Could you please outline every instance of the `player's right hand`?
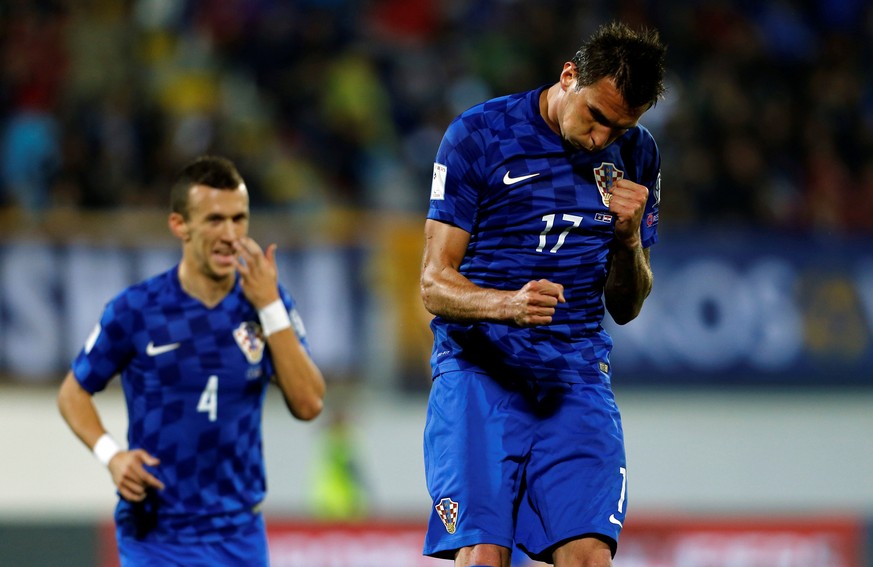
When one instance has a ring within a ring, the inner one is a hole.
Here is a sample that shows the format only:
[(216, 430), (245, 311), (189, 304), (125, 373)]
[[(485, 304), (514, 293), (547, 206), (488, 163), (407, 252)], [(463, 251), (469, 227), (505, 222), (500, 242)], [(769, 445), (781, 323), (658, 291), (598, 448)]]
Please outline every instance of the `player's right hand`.
[(145, 499), (148, 488), (164, 489), (164, 484), (147, 470), (144, 465), (153, 466), (158, 465), (160, 461), (141, 448), (128, 451), (122, 451), (116, 454), (110, 461), (108, 466), (114, 482), (121, 496), (126, 500), (133, 502), (139, 502)]
[(515, 324), (524, 327), (537, 326), (551, 324), (557, 303), (566, 303), (563, 293), (563, 286), (545, 279), (530, 281), (510, 298), (509, 305), (509, 316)]

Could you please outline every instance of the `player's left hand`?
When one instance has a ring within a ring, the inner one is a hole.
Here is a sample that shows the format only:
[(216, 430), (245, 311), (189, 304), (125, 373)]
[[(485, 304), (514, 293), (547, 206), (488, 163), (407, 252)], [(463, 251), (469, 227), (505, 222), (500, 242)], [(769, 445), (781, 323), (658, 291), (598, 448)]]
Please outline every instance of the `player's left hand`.
[(278, 284), (278, 276), (275, 256), (276, 244), (270, 244), (265, 251), (250, 237), (243, 236), (234, 243), (235, 261), (236, 267), (241, 277), (241, 286), (246, 297), (256, 309), (260, 309), (279, 299)]
[(641, 241), (640, 232), (640, 226), (648, 197), (649, 190), (644, 186), (623, 178), (616, 181), (612, 188), (609, 209), (616, 217), (615, 226), (616, 237), (630, 247), (636, 245)]

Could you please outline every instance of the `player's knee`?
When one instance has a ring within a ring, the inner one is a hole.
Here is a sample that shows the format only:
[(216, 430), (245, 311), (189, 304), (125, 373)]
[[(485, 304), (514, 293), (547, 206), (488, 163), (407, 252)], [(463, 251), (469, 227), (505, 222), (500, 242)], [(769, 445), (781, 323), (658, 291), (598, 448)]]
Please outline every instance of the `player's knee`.
[(598, 553), (575, 557), (570, 557), (564, 560), (555, 559), (554, 567), (612, 567), (613, 565), (611, 555), (607, 554), (605, 555)]
[(608, 544), (598, 538), (583, 537), (569, 542), (557, 548), (554, 553), (554, 567), (612, 567), (612, 552)]
[(510, 563), (510, 550), (501, 546), (490, 544), (479, 544), (473, 546), (461, 548), (456, 555), (455, 565), (459, 566), (474, 567), (508, 567)]

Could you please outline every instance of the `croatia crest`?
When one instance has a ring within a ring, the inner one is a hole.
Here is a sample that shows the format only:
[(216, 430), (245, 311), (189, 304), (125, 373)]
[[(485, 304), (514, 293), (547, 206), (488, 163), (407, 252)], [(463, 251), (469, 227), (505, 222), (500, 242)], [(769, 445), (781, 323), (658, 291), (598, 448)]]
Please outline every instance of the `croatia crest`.
[(449, 534), (455, 533), (459, 504), (453, 501), (449, 498), (443, 498), (435, 507), (438, 514)]
[(262, 359), (265, 347), (265, 343), (263, 339), (259, 325), (253, 322), (247, 321), (242, 323), (233, 331), (233, 335), (236, 342), (248, 361), (252, 364), (259, 363)]
[(613, 188), (615, 182), (623, 178), (624, 172), (616, 168), (614, 164), (603, 162), (601, 165), (593, 170), (596, 184), (601, 196), (604, 206), (609, 206)]

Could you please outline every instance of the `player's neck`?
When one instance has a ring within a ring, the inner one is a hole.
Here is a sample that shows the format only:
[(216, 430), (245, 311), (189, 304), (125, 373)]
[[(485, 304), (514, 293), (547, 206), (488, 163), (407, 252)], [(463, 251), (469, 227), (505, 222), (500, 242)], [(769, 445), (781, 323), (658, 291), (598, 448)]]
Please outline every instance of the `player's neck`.
[(550, 116), (550, 111), (555, 103), (555, 97), (558, 96), (560, 89), (560, 85), (559, 83), (547, 89), (544, 89), (540, 95), (539, 108), (541, 116), (549, 128), (557, 134), (561, 135), (560, 128), (556, 119)]
[(183, 262), (179, 265), (178, 275), (180, 284), (182, 288), (187, 294), (196, 299), (208, 307), (212, 308), (223, 300), (231, 290), (235, 282), (235, 276), (233, 275), (225, 278), (217, 279), (212, 278), (198, 270), (193, 269)]

